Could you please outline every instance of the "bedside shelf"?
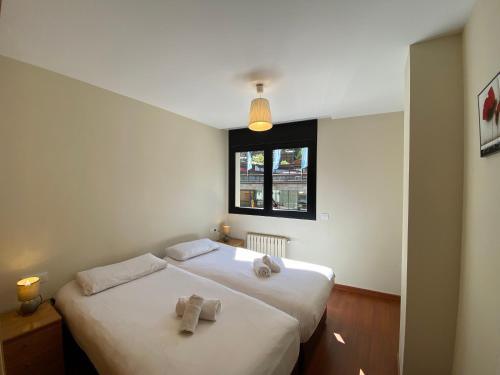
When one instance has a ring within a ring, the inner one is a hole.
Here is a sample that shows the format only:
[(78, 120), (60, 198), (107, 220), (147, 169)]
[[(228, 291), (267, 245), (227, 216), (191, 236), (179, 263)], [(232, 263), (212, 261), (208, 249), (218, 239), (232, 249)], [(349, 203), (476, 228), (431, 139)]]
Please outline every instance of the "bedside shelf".
[(242, 239), (234, 238), (230, 238), (225, 242), (221, 239), (216, 241), (222, 243), (224, 243), (223, 244), (235, 247), (244, 247), (245, 245), (244, 240)]
[(62, 340), (62, 328), (61, 317), (49, 302), (43, 302), (34, 314), (27, 316), (21, 316), (15, 311), (10, 312), (0, 315), (0, 340), (2, 344), (2, 350), (6, 375), (25, 374), (64, 374), (64, 366)]

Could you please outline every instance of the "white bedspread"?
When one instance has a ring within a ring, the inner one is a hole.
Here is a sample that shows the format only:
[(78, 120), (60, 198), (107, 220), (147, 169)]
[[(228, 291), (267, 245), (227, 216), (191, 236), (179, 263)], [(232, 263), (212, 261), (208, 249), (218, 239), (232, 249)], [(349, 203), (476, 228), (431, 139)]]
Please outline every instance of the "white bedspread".
[[(66, 284), (56, 295), (56, 307), (63, 315), (75, 339), (89, 357), (99, 372), (104, 375), (171, 374), (242, 374), (289, 374), (298, 358), (299, 348), (299, 333), (297, 320), (270, 306), (212, 281), (168, 265), (166, 269), (91, 296), (84, 296), (75, 281)], [(209, 298), (219, 298), (222, 303), (222, 309), (216, 322), (200, 321), (194, 336), (179, 335), (180, 318), (176, 318), (175, 307), (178, 297), (194, 293)]]
[(281, 273), (274, 273), (268, 278), (258, 278), (253, 271), (252, 263), (255, 258), (264, 256), (263, 254), (249, 250), (221, 244), (220, 248), (211, 252), (182, 262), (166, 257), (168, 262), (189, 271), (211, 279), (241, 292), (261, 300), (285, 312), (298, 319), (300, 324), (301, 342), (306, 342), (314, 332), (322, 316), (334, 282), (334, 274), (331, 268), (304, 262), (283, 258), (277, 260), (281, 268)]

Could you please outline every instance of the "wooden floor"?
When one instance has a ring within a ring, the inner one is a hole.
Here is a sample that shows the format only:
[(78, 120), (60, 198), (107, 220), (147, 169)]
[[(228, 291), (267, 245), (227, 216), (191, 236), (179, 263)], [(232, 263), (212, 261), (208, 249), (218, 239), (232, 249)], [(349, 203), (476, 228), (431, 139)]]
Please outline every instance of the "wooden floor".
[(318, 342), (311, 359), (306, 366), (306, 375), (397, 375), (397, 359), (399, 328), (399, 302), (345, 291), (334, 289), (328, 303), (328, 311), (325, 329)]

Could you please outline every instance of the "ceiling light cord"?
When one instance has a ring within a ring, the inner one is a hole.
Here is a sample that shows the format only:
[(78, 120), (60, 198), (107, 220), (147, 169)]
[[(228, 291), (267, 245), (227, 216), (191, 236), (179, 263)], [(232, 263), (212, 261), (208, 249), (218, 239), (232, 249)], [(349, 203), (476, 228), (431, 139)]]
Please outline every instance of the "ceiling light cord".
[(262, 96), (264, 89), (264, 84), (262, 83), (257, 83), (256, 86), (257, 93), (260, 94), (261, 99), (262, 97)]

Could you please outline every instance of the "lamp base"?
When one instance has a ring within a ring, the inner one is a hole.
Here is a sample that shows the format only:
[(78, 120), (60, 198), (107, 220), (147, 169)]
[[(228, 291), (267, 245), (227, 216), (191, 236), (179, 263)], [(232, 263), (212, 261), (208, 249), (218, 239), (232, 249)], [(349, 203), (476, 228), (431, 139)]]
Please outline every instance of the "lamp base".
[(38, 308), (42, 302), (42, 298), (40, 294), (39, 296), (31, 300), (22, 302), (19, 308), (18, 313), (19, 315), (24, 316), (33, 314)]

